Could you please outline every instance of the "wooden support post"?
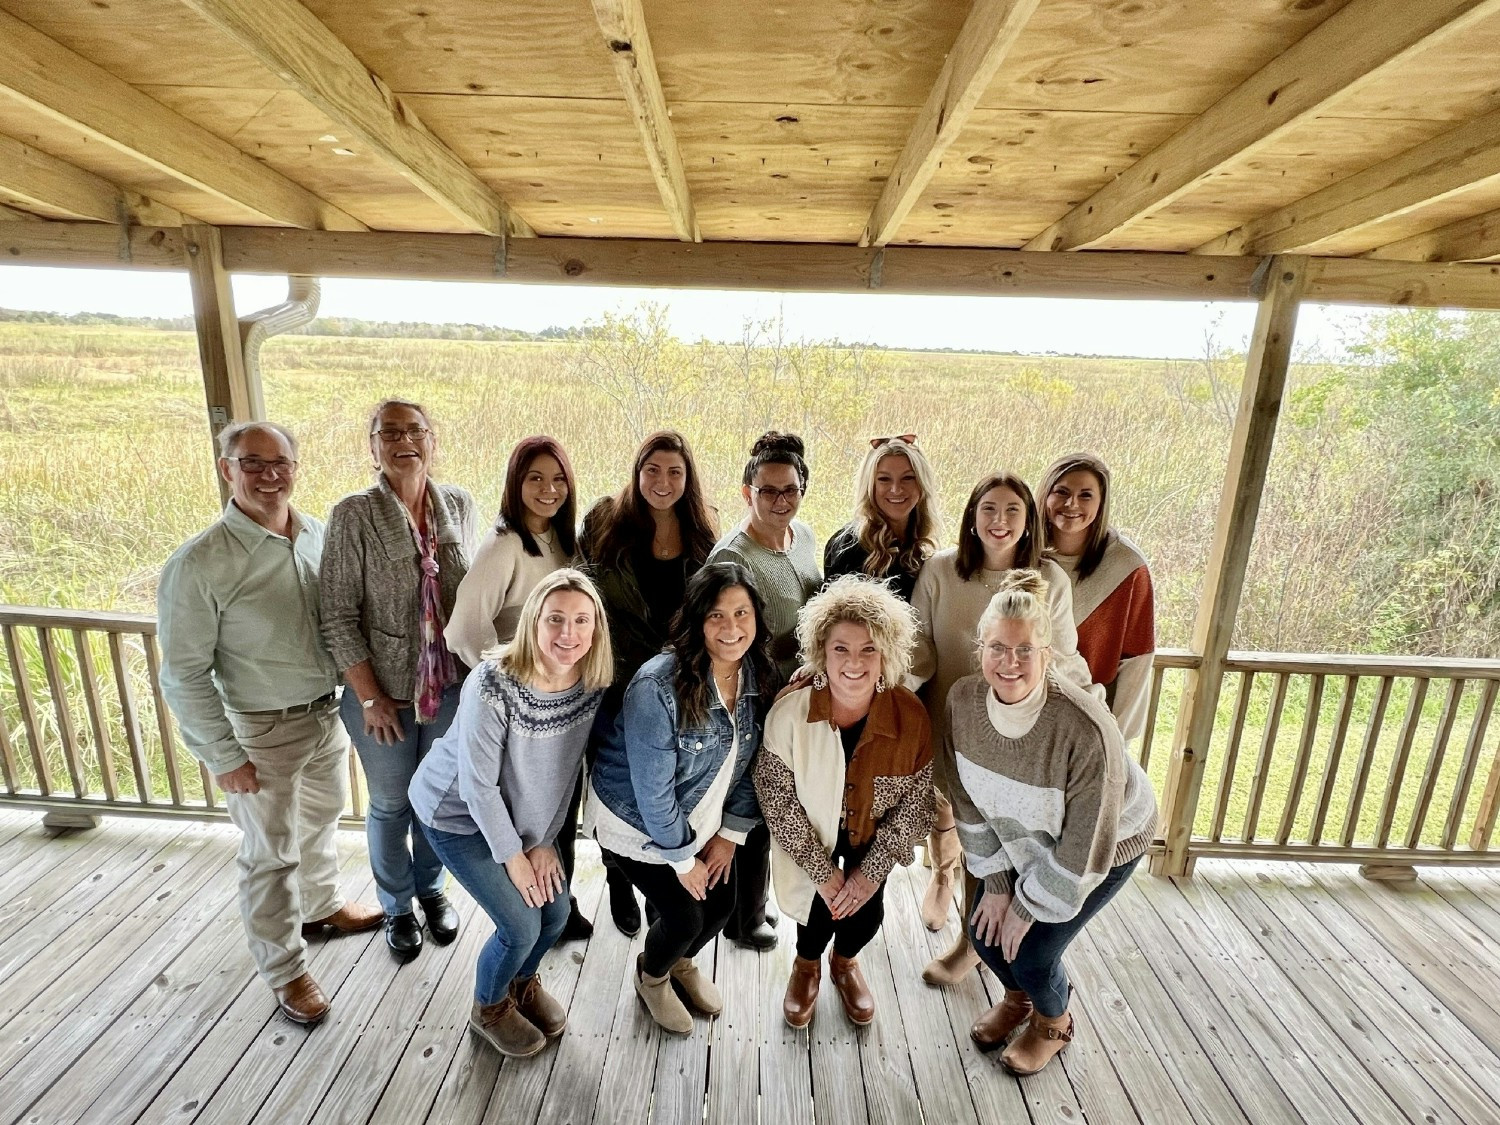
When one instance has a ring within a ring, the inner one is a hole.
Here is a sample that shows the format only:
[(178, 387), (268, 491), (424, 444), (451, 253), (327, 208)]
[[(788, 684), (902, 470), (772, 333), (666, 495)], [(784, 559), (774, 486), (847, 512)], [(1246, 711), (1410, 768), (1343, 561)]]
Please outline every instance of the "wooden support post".
[(1166, 781), (1162, 814), (1166, 843), (1164, 851), (1152, 859), (1152, 873), (1172, 876), (1185, 875), (1190, 867), (1189, 845), (1217, 713), (1225, 662), (1231, 641), (1289, 367), (1298, 308), (1306, 285), (1306, 258), (1280, 255), (1266, 260), (1260, 304), (1232, 438), (1214, 538), (1193, 633), (1193, 650), (1201, 656), (1200, 667), (1188, 670), (1177, 734)]
[[(217, 437), (224, 428), (234, 422), (266, 418), (262, 386), (247, 373), (229, 276), (224, 267), (222, 243), (218, 227), (197, 224), (183, 227), (184, 255), (190, 279), (211, 439), (217, 456)], [(228, 502), (227, 485), (216, 472), (221, 502)]]

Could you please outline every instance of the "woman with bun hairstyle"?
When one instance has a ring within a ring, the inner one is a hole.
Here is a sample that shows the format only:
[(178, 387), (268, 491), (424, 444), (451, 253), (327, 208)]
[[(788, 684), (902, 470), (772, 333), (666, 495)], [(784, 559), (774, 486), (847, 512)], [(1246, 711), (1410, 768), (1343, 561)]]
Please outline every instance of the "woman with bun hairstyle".
[(970, 1034), (982, 1051), (1001, 1048), (1017, 1028), (1025, 1028), (1005, 1049), (1000, 1061), (1013, 1073), (1037, 1073), (1072, 1040), (1071, 987), (1061, 956), (1082, 928), (1121, 888), (1150, 844), (1158, 811), (1146, 772), (1128, 755), (1113, 716), (1095, 696), (1057, 674), (1050, 645), (1054, 618), (1048, 584), (1036, 570), (1018, 570), (1003, 577), (978, 624), (980, 672), (958, 680), (947, 695), (946, 733), (935, 764), (939, 783), (952, 801), (967, 870), (983, 884), (977, 904), (965, 920), (977, 951), (1005, 987), (1004, 997), (975, 1021)]
[[(485, 653), (513, 641), (521, 611), (531, 591), (550, 574), (568, 565), (575, 552), (576, 488), (572, 466), (563, 447), (553, 437), (538, 435), (520, 439), (509, 456), (499, 513), (484, 538), (458, 591), (447, 635), (448, 647), (468, 666), (478, 666)], [(563, 832), (558, 835), (558, 850), (567, 879), (572, 882), (576, 828), (582, 777)], [(570, 915), (562, 940), (580, 940), (589, 937), (593, 927), (570, 898)]]
[[(1077, 652), (1069, 587), (1063, 572), (1042, 557), (1041, 520), (1029, 486), (1016, 475), (1002, 470), (977, 482), (963, 510), (957, 547), (938, 552), (923, 567), (912, 598), (920, 623), (912, 676), (925, 684), (925, 697), (938, 742), (946, 726), (946, 699), (952, 684), (975, 670), (974, 639), (978, 622), (994, 593), (1014, 568), (1040, 569), (1049, 584), (1048, 608), (1051, 615), (1053, 663), (1058, 675), (1087, 690), (1091, 685), (1088, 668)], [(924, 923), (934, 931), (941, 929), (947, 916), (961, 862), (951, 806), (939, 790), (933, 832), (928, 844), (933, 876), (920, 908)], [(958, 982), (978, 963), (964, 931), (951, 949), (928, 965), (922, 976), (929, 984), (945, 986)], [(966, 893), (964, 918), (973, 901)]]
[[(687, 581), (704, 565), (717, 537), (717, 521), (705, 497), (695, 459), (686, 438), (673, 430), (648, 434), (635, 455), (630, 479), (617, 495), (601, 498), (586, 513), (579, 541), (579, 557), (598, 588), (605, 608), (614, 657), (614, 679), (597, 714), (595, 741), (615, 735), (626, 687), (637, 670), (664, 648), (674, 616), (683, 604)], [(611, 915), (617, 928), (632, 937), (641, 929), (641, 915), (630, 880), (606, 858), (605, 868)]]
[(1100, 458), (1088, 453), (1073, 453), (1057, 460), (1045, 473), (1040, 493), (1045, 512), (1044, 543), (1046, 554), (1073, 581), (1072, 606), (1080, 650), (1095, 682), (1104, 686), (1106, 701), (1127, 744), (1144, 733), (1155, 647), (1154, 596), (1148, 561), (1137, 546), (1109, 525), (1110, 470)]
[(916, 435), (910, 434), (874, 439), (856, 477), (854, 518), (829, 539), (824, 550), (824, 570), (827, 581), (848, 573), (857, 573), (888, 582), (901, 599), (910, 602), (922, 564), (937, 551), (940, 528), (935, 477), (926, 458), (915, 445)]
[[(765, 626), (770, 635), (770, 649), (780, 684), (788, 683), (798, 668), (797, 620), (801, 608), (822, 584), (815, 537), (809, 525), (795, 518), (810, 479), (803, 441), (796, 435), (769, 431), (755, 441), (744, 470), (742, 491), (749, 513), (743, 524), (716, 544), (709, 561), (735, 563), (747, 569), (765, 606)], [(762, 824), (747, 839), (735, 868), (736, 908), (724, 932), (733, 942), (750, 948), (768, 950), (777, 944), (776, 930), (767, 922), (770, 854), (770, 836)]]

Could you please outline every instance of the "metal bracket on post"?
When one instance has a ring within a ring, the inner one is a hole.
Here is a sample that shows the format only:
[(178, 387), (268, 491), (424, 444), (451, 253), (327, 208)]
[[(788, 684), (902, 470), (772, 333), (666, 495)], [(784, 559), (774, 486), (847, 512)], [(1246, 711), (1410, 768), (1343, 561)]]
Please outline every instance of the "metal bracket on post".
[(868, 289), (875, 290), (880, 288), (882, 280), (883, 266), (885, 247), (879, 247), (871, 257), (867, 278)]
[(503, 227), (500, 234), (494, 238), (494, 277), (499, 278), (505, 278), (507, 269), (508, 247), (508, 236)]

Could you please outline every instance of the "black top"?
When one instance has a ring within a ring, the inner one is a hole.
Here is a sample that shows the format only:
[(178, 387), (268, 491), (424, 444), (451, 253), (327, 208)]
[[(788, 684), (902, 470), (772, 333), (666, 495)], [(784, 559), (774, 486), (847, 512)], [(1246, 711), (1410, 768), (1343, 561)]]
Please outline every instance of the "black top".
[[(850, 523), (839, 530), (826, 542), (824, 563), (825, 581), (830, 581), (844, 574), (866, 574), (864, 566), (869, 554), (860, 544), (854, 524)], [(896, 569), (886, 574), (874, 576), (885, 580), (893, 591), (905, 601), (911, 602), (918, 573)]]
[(868, 715), (853, 724), (840, 730), (840, 734), (847, 766), (851, 762), (867, 721)]
[(641, 593), (645, 600), (651, 627), (664, 641), (668, 634), (672, 618), (684, 603), (687, 576), (683, 555), (664, 560), (656, 559), (648, 549), (635, 555), (634, 564)]

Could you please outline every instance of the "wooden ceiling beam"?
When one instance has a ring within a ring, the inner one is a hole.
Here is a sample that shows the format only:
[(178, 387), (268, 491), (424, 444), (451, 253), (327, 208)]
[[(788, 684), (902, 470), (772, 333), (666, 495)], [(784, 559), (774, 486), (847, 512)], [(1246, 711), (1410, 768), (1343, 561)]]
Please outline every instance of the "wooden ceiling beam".
[(23, 208), (39, 207), (45, 210), (62, 212), (72, 218), (112, 223), (131, 222), (149, 226), (173, 226), (181, 224), (181, 215), (176, 211), (8, 136), (0, 135), (0, 194)]
[(884, 186), (859, 241), (860, 247), (887, 245), (929, 183), (948, 148), (960, 134), (979, 101), (993, 81), (1015, 41), (1038, 6), (1039, 0), (975, 0)]
[(473, 170), (422, 125), (415, 113), (298, 0), (184, 0), (187, 6), (212, 22), (341, 128), (351, 132), (354, 141), (378, 155), (427, 196), (479, 232), (528, 236), (535, 234)]
[(682, 156), (663, 91), (640, 0), (592, 0), (596, 18), (612, 57), (615, 72), (639, 131), (654, 180), (677, 237), (684, 242), (701, 242), (701, 234), (685, 173)]
[(1025, 244), (1027, 250), (1073, 250), (1092, 246), (1128, 224), (1164, 208), (1212, 176), (1218, 169), (1271, 143), (1299, 123), (1326, 111), (1333, 100), (1356, 91), (1380, 71), (1441, 40), (1454, 37), (1500, 11), (1500, 0), (1353, 0), (1163, 143)]
[(0, 10), (0, 96), (5, 96), (187, 185), (233, 203), (271, 222), (305, 228), (364, 229), (357, 220), (118, 78), (7, 13)]
[(1500, 258), (1500, 210), (1494, 210), (1479, 215), (1457, 221), (1442, 227), (1391, 243), (1370, 252), (1369, 258), (1421, 262), (1481, 262)]
[(1500, 180), (1500, 110), (1481, 117), (1246, 224), (1199, 247), (1196, 253), (1221, 254), (1268, 254), (1315, 247), (1319, 242), (1442, 200), (1457, 193)]

